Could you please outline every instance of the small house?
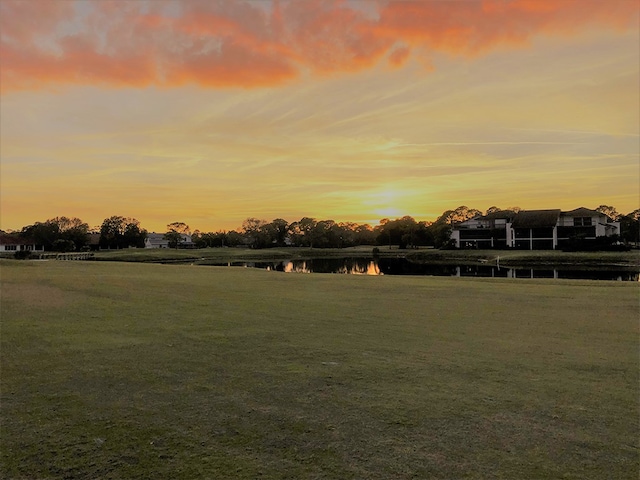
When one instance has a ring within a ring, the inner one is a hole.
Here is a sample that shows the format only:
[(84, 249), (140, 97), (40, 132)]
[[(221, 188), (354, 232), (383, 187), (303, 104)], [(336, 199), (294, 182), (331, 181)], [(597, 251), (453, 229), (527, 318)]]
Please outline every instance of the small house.
[[(161, 233), (149, 233), (145, 241), (145, 248), (169, 248), (169, 240), (165, 238), (165, 234)], [(179, 244), (178, 243), (178, 248), (195, 248), (195, 245), (192, 239), (191, 235), (185, 234), (181, 234), (181, 240)]]
[(145, 241), (145, 248), (169, 248), (169, 241), (165, 237), (163, 233), (149, 233)]
[(10, 252), (13, 253), (20, 251), (44, 251), (44, 247), (41, 245), (37, 245), (33, 240), (22, 238), (20, 236), (12, 234), (8, 234), (4, 232), (0, 232), (0, 253)]

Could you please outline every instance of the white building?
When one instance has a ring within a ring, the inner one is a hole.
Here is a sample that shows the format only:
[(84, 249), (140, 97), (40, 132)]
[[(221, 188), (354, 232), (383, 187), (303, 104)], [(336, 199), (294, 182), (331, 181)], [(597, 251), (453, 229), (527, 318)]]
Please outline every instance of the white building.
[[(165, 239), (165, 234), (161, 233), (149, 233), (145, 241), (145, 248), (169, 248), (169, 240)], [(194, 245), (192, 239), (191, 235), (185, 234), (181, 234), (181, 241), (179, 245), (180, 248), (193, 248)]]
[(479, 216), (452, 226), (451, 239), (454, 240), (457, 248), (513, 248), (533, 250), (542, 249), (554, 249), (569, 245), (574, 241), (595, 243), (597, 237), (609, 237), (620, 234), (620, 224), (602, 213), (582, 207), (571, 211), (563, 212), (559, 209), (545, 210), (523, 210), (517, 213), (509, 211), (500, 211), (484, 216)]
[(31, 240), (21, 238), (16, 235), (0, 232), (0, 252), (9, 252), (14, 253), (20, 251), (44, 251), (44, 247), (41, 245), (37, 245)]
[(169, 241), (163, 236), (166, 234), (158, 233), (148, 233), (147, 237), (145, 240), (145, 248), (169, 248)]

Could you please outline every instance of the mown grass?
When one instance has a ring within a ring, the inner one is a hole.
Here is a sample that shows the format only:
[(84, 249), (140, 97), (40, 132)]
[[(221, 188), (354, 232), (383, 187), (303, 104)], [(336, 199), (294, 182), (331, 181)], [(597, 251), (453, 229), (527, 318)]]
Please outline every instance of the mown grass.
[(258, 270), (100, 262), (1, 262), (1, 477), (21, 479), (52, 478), (396, 479), (421, 478), (448, 479), (637, 478), (640, 466), (638, 438), (638, 285), (630, 283), (411, 277), (282, 274)]

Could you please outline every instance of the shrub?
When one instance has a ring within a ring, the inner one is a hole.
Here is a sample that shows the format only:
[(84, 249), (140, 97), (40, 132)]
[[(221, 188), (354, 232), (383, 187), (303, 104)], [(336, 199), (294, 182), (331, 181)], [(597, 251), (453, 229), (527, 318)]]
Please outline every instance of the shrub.
[(16, 251), (14, 254), (14, 258), (22, 260), (30, 258), (31, 254), (31, 251), (27, 250), (19, 250), (21, 251)]
[(70, 240), (59, 239), (54, 242), (53, 243), (52, 249), (55, 251), (62, 252), (71, 252), (75, 250), (75, 244), (74, 242)]

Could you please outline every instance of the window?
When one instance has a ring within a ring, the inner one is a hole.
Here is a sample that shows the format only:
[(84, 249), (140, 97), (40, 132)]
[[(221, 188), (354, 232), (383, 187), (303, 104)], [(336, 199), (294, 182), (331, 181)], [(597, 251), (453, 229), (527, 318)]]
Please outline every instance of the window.
[(592, 224), (592, 218), (590, 217), (574, 217), (574, 226), (591, 226)]
[(5, 245), (5, 250), (8, 251), (13, 251), (17, 250), (17, 245)]

